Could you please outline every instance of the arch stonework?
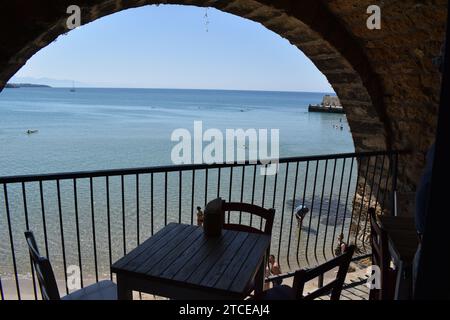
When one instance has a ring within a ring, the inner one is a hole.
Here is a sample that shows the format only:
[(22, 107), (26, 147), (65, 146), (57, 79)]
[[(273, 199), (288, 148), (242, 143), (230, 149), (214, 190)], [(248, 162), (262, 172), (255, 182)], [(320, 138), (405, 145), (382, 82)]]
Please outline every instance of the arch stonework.
[[(82, 23), (86, 24), (104, 16), (130, 8), (154, 4), (175, 4), (211, 7), (258, 22), (288, 40), (304, 52), (327, 78), (340, 98), (347, 114), (357, 152), (385, 149), (404, 149), (413, 150), (411, 154), (401, 157), (399, 176), (400, 207), (410, 212), (415, 186), (424, 163), (424, 155), (432, 141), (436, 125), (436, 117), (440, 85), (440, 75), (430, 62), (439, 52), (445, 28), (447, 0), (423, 1), (414, 0), (396, 1), (352, 0), (229, 0), (158, 0), (18, 0), (14, 1), (3, 1), (0, 5), (0, 91), (6, 83), (26, 62), (32, 55), (55, 40), (60, 35), (66, 33), (67, 6), (75, 4), (82, 8)], [(367, 6), (378, 3), (382, 10), (382, 30), (369, 30), (366, 26)]]

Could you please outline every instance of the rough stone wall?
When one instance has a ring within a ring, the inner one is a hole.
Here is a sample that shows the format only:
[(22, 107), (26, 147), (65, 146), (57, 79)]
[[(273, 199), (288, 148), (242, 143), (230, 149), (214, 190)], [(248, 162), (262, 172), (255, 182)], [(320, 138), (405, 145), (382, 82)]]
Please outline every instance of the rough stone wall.
[[(228, 1), (214, 0), (172, 0), (168, 1), (130, 0), (17, 0), (0, 2), (0, 91), (12, 75), (20, 69), (33, 54), (53, 41), (60, 35), (67, 32), (65, 25), (67, 5), (76, 4), (81, 6), (83, 25), (103, 16), (129, 8), (161, 3), (209, 6), (259, 22), (288, 40), (306, 54), (326, 76), (338, 95), (346, 111), (357, 151), (365, 151), (395, 148), (412, 150), (411, 155), (400, 157), (399, 194), (401, 205), (401, 214), (410, 214), (415, 186), (423, 166), (425, 153), (432, 141), (436, 123), (440, 78), (430, 60), (439, 53), (445, 27), (447, 1), (443, 0), (405, 0), (401, 1), (351, 0), (232, 0)], [(367, 6), (377, 3), (382, 9), (382, 30), (371, 31), (366, 28)]]
[[(443, 0), (429, 1), (415, 1), (411, 0), (397, 1), (383, 1), (363, 0), (355, 2), (342, 0), (327, 1), (327, 6), (342, 22), (355, 38), (361, 44), (375, 74), (382, 86), (382, 96), (384, 109), (391, 126), (390, 139), (393, 148), (398, 149), (411, 150), (413, 153), (400, 157), (399, 186), (399, 192), (400, 214), (413, 212), (414, 193), (416, 184), (421, 172), (427, 150), (432, 143), (435, 132), (441, 79), (439, 72), (432, 64), (432, 59), (439, 54), (444, 36), (447, 7), (447, 1)], [(382, 30), (371, 31), (366, 28), (363, 21), (358, 14), (363, 8), (367, 8), (370, 4), (378, 4), (382, 11)]]

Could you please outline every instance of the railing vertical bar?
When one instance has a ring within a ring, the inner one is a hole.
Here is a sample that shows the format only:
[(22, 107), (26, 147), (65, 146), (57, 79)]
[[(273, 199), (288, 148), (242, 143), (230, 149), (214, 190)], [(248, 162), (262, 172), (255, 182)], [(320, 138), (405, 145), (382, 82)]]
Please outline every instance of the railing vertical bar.
[(321, 220), (323, 206), (323, 202), (326, 184), (327, 178), (327, 173), (329, 160), (327, 159), (325, 162), (324, 175), (322, 187), (321, 198), (319, 208), (319, 213), (317, 223), (316, 235), (315, 240), (314, 251), (314, 255), (316, 263), (320, 263), (319, 262), (317, 254), (317, 247), (319, 235), (319, 232)]
[(310, 216), (308, 227), (308, 231), (306, 245), (305, 252), (305, 256), (307, 264), (309, 265), (309, 261), (308, 252), (310, 235), (311, 231), (311, 227), (313, 212), (314, 208), (315, 196), (317, 182), (317, 178), (319, 165), (319, 159), (318, 161), (317, 159), (316, 164), (314, 179), (313, 190), (311, 203)]
[[(303, 217), (302, 219), (298, 225), (299, 230), (298, 234), (297, 245), (297, 249), (296, 253), (297, 263), (299, 267), (301, 266), (300, 261), (299, 254), (300, 244), (302, 231), (303, 221)], [(307, 161), (306, 165), (305, 174), (304, 185), (302, 199), (302, 206), (304, 209), (305, 203), (306, 194), (307, 186), (309, 171), (309, 161)], [(312, 214), (311, 211), (310, 214)]]
[(122, 217), (122, 229), (123, 235), (122, 233), (123, 239), (122, 238), (123, 244), (123, 254), (125, 257), (126, 253), (126, 226), (125, 207), (125, 194), (124, 187), (125, 189), (124, 179), (124, 175), (121, 175), (121, 197)]
[(395, 153), (394, 158), (393, 179), (392, 184), (393, 182), (392, 191), (392, 198), (393, 196), (392, 202), (393, 206), (392, 210), (391, 215), (397, 216), (398, 215), (397, 208), (397, 192), (396, 194), (397, 189), (398, 169), (398, 153)]
[(3, 288), (1, 276), (0, 279), (0, 297), (3, 302), (5, 300)]
[(302, 206), (304, 207), (305, 205), (306, 193), (308, 177), (309, 169), (309, 163), (311, 162), (307, 161), (306, 170), (304, 185), (303, 195), (302, 200)]
[[(26, 191), (26, 187), (24, 182), (22, 182), (22, 192), (24, 211), (24, 215), (26, 227), (27, 230), (30, 230), (29, 220), (28, 211), (27, 200)], [(37, 300), (37, 290), (35, 276), (31, 255), (30, 256), (30, 265), (32, 280), (33, 288), (33, 292), (35, 300)]]
[[(253, 178), (252, 187), (252, 191), (251, 204), (254, 204), (255, 193), (256, 175), (257, 165), (254, 165)], [(253, 222), (253, 215), (250, 215), (250, 226), (252, 226)]]
[(93, 183), (93, 179), (92, 176), (89, 180), (90, 190), (90, 195), (91, 211), (92, 227), (93, 241), (93, 245), (95, 269), (96, 282), (98, 282), (99, 281), (98, 268), (97, 249), (96, 244), (96, 237), (95, 218), (94, 197)]
[(221, 179), (221, 168), (219, 168), (218, 171), (218, 177), (217, 192), (217, 198), (221, 197), (220, 196)]
[(75, 223), (76, 229), (77, 244), (78, 258), (78, 260), (80, 271), (80, 280), (81, 286), (83, 289), (83, 268), (82, 264), (81, 247), (80, 235), (79, 218), (78, 200), (77, 189), (77, 181), (74, 177), (73, 181), (74, 199)]
[[(106, 194), (107, 214), (107, 223), (108, 243), (108, 247), (109, 263), (110, 267), (112, 264), (112, 254), (111, 233), (111, 220), (110, 213), (111, 215), (110, 204), (110, 191), (109, 176), (106, 176)], [(113, 278), (111, 270), (110, 273), (110, 280), (114, 279)]]
[(206, 209), (208, 194), (208, 183), (209, 175), (209, 171), (207, 168), (205, 171), (205, 182), (204, 199), (204, 205)]
[(136, 174), (136, 213), (137, 235), (137, 245), (141, 244), (140, 243), (140, 206), (139, 189), (140, 191), (139, 182), (139, 174)]
[(299, 166), (299, 162), (296, 163), (295, 176), (294, 184), (293, 197), (292, 203), (291, 214), (290, 225), (288, 242), (287, 253), (287, 263), (289, 268), (291, 268), (290, 265), (290, 251), (292, 232), (293, 220), (294, 216), (295, 204), (297, 190), (298, 176)]
[(339, 214), (341, 204), (341, 200), (343, 184), (345, 172), (346, 164), (346, 158), (343, 159), (343, 164), (339, 189), (338, 198), (336, 209), (336, 213), (335, 218), (333, 232), (331, 248), (331, 253), (333, 257), (334, 255), (334, 250), (333, 250), (335, 242), (336, 232)]
[(284, 216), (286, 197), (287, 189), (287, 185), (289, 174), (289, 162), (287, 162), (285, 168), (286, 166), (285, 178), (284, 183), (283, 196), (282, 209), (280, 221), (280, 225), (279, 240), (278, 246), (277, 259), (281, 266), (280, 259), (281, 245), (283, 232), (283, 228)]
[(151, 173), (151, 182), (150, 180), (151, 186), (150, 202), (151, 226), (151, 234), (153, 237), (154, 231), (154, 175), (155, 174)]
[(46, 226), (45, 209), (44, 195), (43, 188), (43, 182), (41, 181), (39, 181), (40, 198), (41, 206), (41, 211), (43, 224), (44, 240), (45, 248), (46, 252), (46, 256), (49, 260), (50, 259), (48, 245), (47, 228)]
[[(331, 207), (333, 196), (335, 177), (336, 173), (337, 159), (334, 159), (334, 164), (333, 169), (332, 180), (330, 189), (330, 193), (328, 201), (329, 201), (328, 206), (327, 218), (326, 220), (324, 237), (323, 242), (323, 256), (325, 260), (327, 260), (325, 251), (326, 243), (328, 232), (329, 219), (330, 217)], [(334, 226), (335, 230), (336, 226)]]
[[(383, 194), (383, 202), (382, 207), (384, 211), (386, 208), (386, 197), (388, 194), (388, 189), (389, 181), (392, 176), (391, 173), (393, 169), (391, 168), (395, 165), (391, 162), (393, 162), (392, 157), (389, 157), (387, 174), (385, 186)], [(391, 212), (391, 215), (393, 215), (393, 212)]]
[(379, 198), (382, 181), (383, 174), (384, 170), (384, 167), (386, 159), (386, 155), (383, 155), (383, 158), (381, 167), (380, 172), (379, 179), (377, 187), (377, 190), (375, 204), (375, 209), (376, 211), (379, 203)]
[[(231, 167), (230, 170), (230, 179), (229, 194), (229, 198), (228, 202), (231, 202), (232, 200), (232, 192), (233, 176), (233, 167)], [(228, 223), (230, 223), (230, 211), (228, 211)]]
[[(275, 208), (276, 198), (277, 185), (278, 177), (278, 169), (275, 174), (274, 188), (273, 191), (272, 208)], [(269, 253), (272, 247), (272, 242), (269, 246), (269, 251), (268, 251)], [(279, 169), (279, 166), (276, 168)], [(280, 255), (278, 254), (277, 254), (278, 256)]]
[[(349, 181), (347, 186), (347, 190), (345, 203), (344, 212), (342, 223), (341, 232), (342, 236), (344, 234), (345, 222), (348, 209), (348, 205), (350, 192), (352, 178), (353, 172), (354, 163), (356, 158), (352, 157), (350, 168)], [(348, 236), (347, 240), (347, 244), (349, 244), (350, 231), (351, 223), (352, 222), (350, 221)], [(354, 201), (353, 202), (351, 217), (351, 220), (352, 220), (353, 217)], [(357, 176), (358, 176), (356, 181), (358, 181), (359, 177), (359, 169), (357, 172)], [(358, 162), (357, 165), (358, 167)], [(356, 194), (356, 189), (355, 192)]]
[(350, 244), (350, 240), (351, 230), (353, 222), (355, 209), (356, 203), (357, 194), (358, 190), (358, 184), (360, 179), (361, 173), (362, 167), (361, 169), (361, 164), (362, 158), (359, 158), (360, 161), (358, 163), (357, 177), (355, 185), (355, 189), (353, 199), (351, 214), (350, 222), (349, 227), (347, 242), (347, 244)]
[(15, 250), (12, 228), (10, 213), (9, 200), (8, 195), (7, 184), (3, 184), (5, 203), (6, 213), (8, 228), (9, 236), (11, 251), (15, 281), (16, 289), (18, 300), (21, 300), (21, 293), (18, 275), (17, 265), (16, 261)]
[(182, 209), (181, 210), (182, 204), (182, 176), (183, 172), (181, 171), (179, 171), (179, 201), (178, 205), (179, 209), (179, 223), (181, 223)]
[[(245, 180), (245, 166), (243, 166), (242, 169), (241, 185), (241, 189), (240, 202), (243, 203), (244, 192)], [(241, 224), (242, 220), (242, 211), (240, 211), (239, 216), (239, 224)]]
[[(136, 189), (136, 230), (137, 246), (141, 245), (140, 244), (140, 211), (139, 186), (139, 174), (137, 174), (135, 175)], [(141, 301), (142, 299), (142, 292), (139, 291), (139, 297)]]
[(191, 213), (191, 225), (193, 225), (195, 209), (195, 204), (194, 200), (195, 192), (195, 170), (193, 170), (192, 173), (192, 179), (191, 196), (191, 204), (192, 208)]
[[(267, 176), (267, 165), (264, 165), (264, 176), (263, 183), (262, 200), (262, 207), (264, 207), (265, 201), (266, 188)], [(260, 219), (260, 228), (258, 229), (262, 230), (263, 219), (261, 217)]]
[[(378, 156), (376, 156), (375, 159), (374, 170), (373, 172), (371, 186), (368, 203), (368, 207), (372, 206), (371, 205), (373, 192), (374, 184), (376, 176), (377, 167), (378, 163)], [(365, 250), (366, 248), (365, 243), (366, 241), (366, 237), (369, 218), (369, 213), (367, 209), (366, 212), (365, 224), (364, 228), (362, 241), (363, 247)]]
[(275, 175), (275, 178), (273, 191), (272, 208), (275, 208), (277, 188), (278, 176), (278, 170)]
[(164, 177), (164, 225), (167, 226), (168, 220), (168, 209), (167, 202), (168, 184), (168, 173), (166, 170)]
[(367, 178), (369, 170), (370, 162), (370, 158), (368, 157), (366, 158), (367, 163), (365, 172), (364, 177), (365, 177), (364, 182), (361, 199), (360, 211), (358, 217), (358, 221), (356, 225), (355, 240), (355, 245), (357, 245), (357, 240), (359, 231), (359, 227), (361, 219), (362, 212), (364, 204), (364, 200), (367, 183)]
[(368, 203), (370, 207), (370, 205), (372, 201), (373, 191), (374, 185), (376, 174), (378, 162), (378, 156), (375, 157), (374, 169), (372, 177), (371, 188), (369, 198), (369, 199)]
[(60, 185), (60, 181), (59, 179), (56, 181), (57, 185), (57, 200), (58, 204), (59, 220), (60, 224), (61, 242), (62, 254), (63, 258), (64, 276), (66, 292), (68, 295), (69, 291), (67, 283), (68, 276), (67, 275), (67, 268), (66, 257), (65, 248), (64, 233), (63, 222), (62, 211), (61, 198)]

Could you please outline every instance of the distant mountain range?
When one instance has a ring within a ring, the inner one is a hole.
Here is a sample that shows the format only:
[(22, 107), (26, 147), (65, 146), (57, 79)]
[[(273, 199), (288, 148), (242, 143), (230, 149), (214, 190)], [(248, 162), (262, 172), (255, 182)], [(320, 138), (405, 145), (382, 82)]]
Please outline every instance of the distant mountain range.
[(38, 84), (24, 83), (7, 83), (5, 87), (6, 88), (30, 88), (34, 87), (45, 88), (51, 88), (51, 86)]
[(14, 76), (10, 81), (10, 83), (18, 84), (19, 83), (28, 83), (32, 84), (49, 86), (55, 88), (70, 88), (73, 86), (80, 88), (97, 87), (102, 87), (100, 84), (96, 85), (94, 84), (75, 81), (64, 79), (58, 79), (42, 77), (20, 77)]
[[(6, 87), (15, 88), (18, 84), (21, 87), (40, 87), (63, 88), (112, 88), (149, 89), (165, 89), (210, 90), (226, 90), (249, 91), (271, 91), (269, 90), (257, 90), (235, 89), (207, 88), (183, 87), (173, 86), (175, 87), (162, 87), (158, 86), (150, 87), (137, 85), (131, 86), (129, 84), (98, 82), (85, 82), (63, 79), (59, 79), (44, 77), (13, 76), (10, 80)], [(324, 91), (324, 94), (328, 94), (335, 95), (334, 91), (330, 93)], [(303, 91), (295, 91), (299, 93)]]

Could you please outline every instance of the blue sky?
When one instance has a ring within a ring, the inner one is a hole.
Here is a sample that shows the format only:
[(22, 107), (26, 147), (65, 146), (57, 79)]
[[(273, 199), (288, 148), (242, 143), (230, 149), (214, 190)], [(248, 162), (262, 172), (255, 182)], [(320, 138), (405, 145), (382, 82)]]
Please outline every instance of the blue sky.
[(328, 92), (333, 91), (326, 78), (299, 49), (291, 45), (288, 41), (257, 23), (213, 9), (208, 9), (209, 23), (207, 32), (205, 15), (206, 9), (188, 6), (169, 6), (148, 6), (128, 10), (105, 17), (61, 36), (56, 41), (34, 55), (10, 82), (24, 80), (65, 85), (74, 80), (77, 86), (160, 88), (223, 89)]

